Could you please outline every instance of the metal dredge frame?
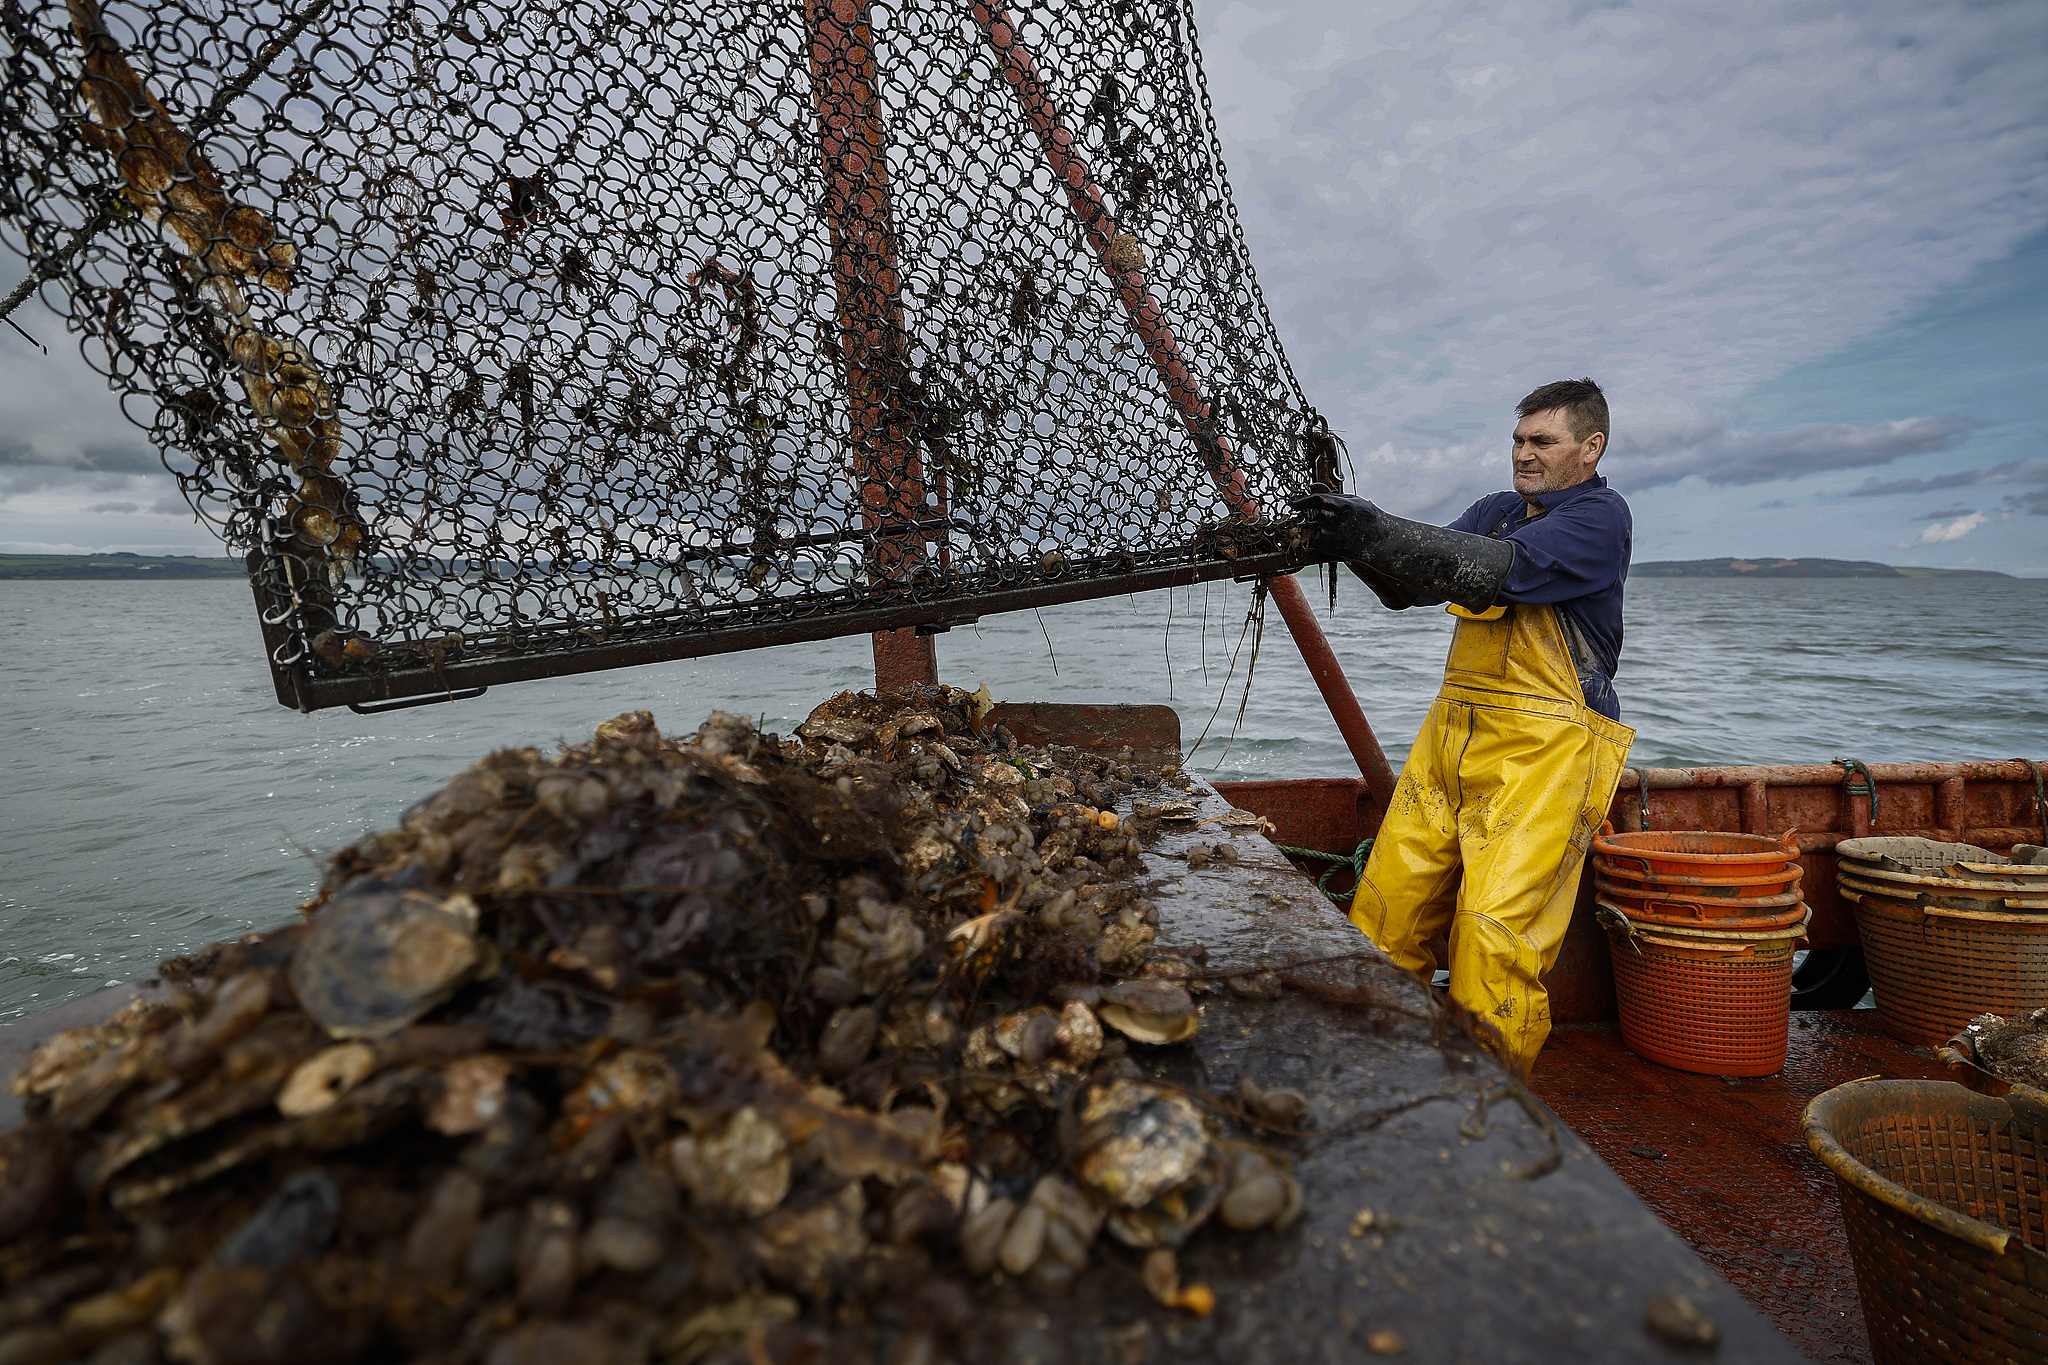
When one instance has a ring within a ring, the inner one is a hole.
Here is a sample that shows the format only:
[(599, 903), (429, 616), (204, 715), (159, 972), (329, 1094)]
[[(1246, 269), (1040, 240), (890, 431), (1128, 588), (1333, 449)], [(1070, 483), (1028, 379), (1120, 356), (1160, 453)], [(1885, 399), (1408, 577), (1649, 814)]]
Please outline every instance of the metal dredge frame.
[[(503, 0), (322, 0), (294, 13), (262, 1), (223, 18), (219, 0), (163, 0), (103, 13), (95, 0), (25, 10), (7, 0), (6, 216), (85, 344), (201, 513), (246, 548), (280, 701), (303, 709), (449, 695), (494, 683), (872, 631), (883, 682), (930, 676), (929, 633), (988, 613), (1227, 577), (1275, 578), (1306, 563), (1298, 531), (1261, 512), (1289, 493), (1337, 485), (1333, 444), (1290, 371), (1259, 293), (1228, 194), (1186, 0), (1074, 0), (1010, 14), (982, 3), (712, 0), (675, 13), (627, 3), (535, 10)], [(1285, 578), (1275, 591), (1298, 636), (1314, 622)]]

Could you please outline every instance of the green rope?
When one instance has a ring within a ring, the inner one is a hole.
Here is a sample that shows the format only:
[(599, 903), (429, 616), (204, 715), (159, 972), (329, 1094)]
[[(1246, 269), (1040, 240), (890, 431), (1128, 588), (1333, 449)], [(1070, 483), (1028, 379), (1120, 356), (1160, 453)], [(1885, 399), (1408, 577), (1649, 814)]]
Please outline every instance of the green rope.
[[(1362, 877), (1367, 856), (1375, 840), (1368, 838), (1360, 842), (1351, 855), (1341, 855), (1314, 849), (1281, 845), (1274, 845), (1283, 853), (1299, 857), (1330, 862), (1336, 865), (1326, 871), (1317, 883), (1319, 891), (1340, 906), (1348, 906)], [(1332, 891), (1327, 884), (1331, 877), (1347, 867), (1354, 872), (1354, 881), (1351, 888), (1343, 891)]]
[(1859, 788), (1853, 784), (1855, 776), (1860, 773), (1863, 780), (1862, 792), (1868, 794), (1870, 802), (1869, 819), (1872, 826), (1876, 824), (1878, 813), (1878, 790), (1876, 781), (1868, 766), (1857, 759), (1836, 757), (1833, 762), (1844, 769), (1844, 781), (1845, 795), (1859, 794)]

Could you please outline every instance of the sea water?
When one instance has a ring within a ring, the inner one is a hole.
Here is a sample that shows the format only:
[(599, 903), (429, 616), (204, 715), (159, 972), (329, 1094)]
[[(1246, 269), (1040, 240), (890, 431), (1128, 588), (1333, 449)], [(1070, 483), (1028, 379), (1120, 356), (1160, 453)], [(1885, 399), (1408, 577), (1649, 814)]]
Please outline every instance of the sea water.
[[(873, 681), (865, 637), (495, 688), (480, 698), (371, 717), (336, 710), (305, 717), (276, 705), (246, 585), (228, 580), (175, 582), (0, 581), (0, 1019), (14, 1018), (149, 972), (161, 958), (288, 919), (317, 883), (321, 858), (399, 814), (491, 748), (584, 740), (595, 724), (625, 710), (648, 709), (667, 732), (689, 732), (714, 708), (745, 714), (784, 734), (830, 693)], [(1631, 761), (1655, 766), (2048, 757), (2048, 580), (1970, 579), (1858, 580), (1639, 579), (1630, 585), (1619, 695), (1637, 738)], [(1166, 703), (1179, 710), (1194, 768), (1215, 779), (1356, 774), (1356, 770), (1275, 611), (1248, 630), (1249, 587), (1218, 584), (990, 618), (938, 637), (941, 677), (970, 691), (985, 681), (999, 700)], [(1435, 690), (1452, 622), (1439, 610), (1386, 611), (1348, 579), (1333, 611), (1313, 573), (1303, 581), (1383, 746), (1398, 767)]]

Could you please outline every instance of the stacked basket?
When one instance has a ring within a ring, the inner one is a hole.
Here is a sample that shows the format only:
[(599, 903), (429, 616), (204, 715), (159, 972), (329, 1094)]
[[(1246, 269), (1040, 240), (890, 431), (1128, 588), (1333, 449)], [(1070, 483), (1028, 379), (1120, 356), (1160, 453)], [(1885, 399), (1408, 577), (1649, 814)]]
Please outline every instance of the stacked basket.
[(1938, 1047), (1978, 1013), (2018, 1014), (2048, 1001), (2048, 866), (2019, 864), (1979, 846), (1912, 837), (1875, 837), (1843, 841), (1838, 847), (1837, 877), (1842, 897), (1853, 906), (1881, 1022), (1888, 1033), (1908, 1043)]
[(1804, 936), (1808, 914), (1801, 893), (1798, 843), (1789, 830), (1780, 840), (1732, 833), (1666, 831), (1620, 834), (1604, 829), (1593, 845), (1597, 913), (1610, 934), (1620, 1024), (1625, 1044), (1640, 1056), (1675, 1068), (1713, 1075), (1767, 1075), (1782, 1070), (1786, 1053), (1794, 946)]

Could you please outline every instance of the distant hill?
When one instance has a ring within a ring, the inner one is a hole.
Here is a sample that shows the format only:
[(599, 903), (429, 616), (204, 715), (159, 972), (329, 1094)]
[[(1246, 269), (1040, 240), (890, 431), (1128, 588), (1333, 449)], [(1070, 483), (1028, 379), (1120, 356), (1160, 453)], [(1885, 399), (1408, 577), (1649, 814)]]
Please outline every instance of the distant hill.
[(240, 565), (222, 558), (200, 558), (193, 556), (140, 556), (126, 551), (102, 555), (30, 555), (0, 554), (0, 579), (67, 579), (106, 580), (189, 579), (246, 579), (246, 570)]
[(1867, 561), (1850, 561), (1813, 557), (1794, 559), (1765, 557), (1757, 558), (1724, 558), (1683, 561), (1658, 561), (1633, 564), (1629, 571), (1632, 578), (1921, 578), (1944, 577), (2012, 577), (1995, 571), (1900, 567)]

